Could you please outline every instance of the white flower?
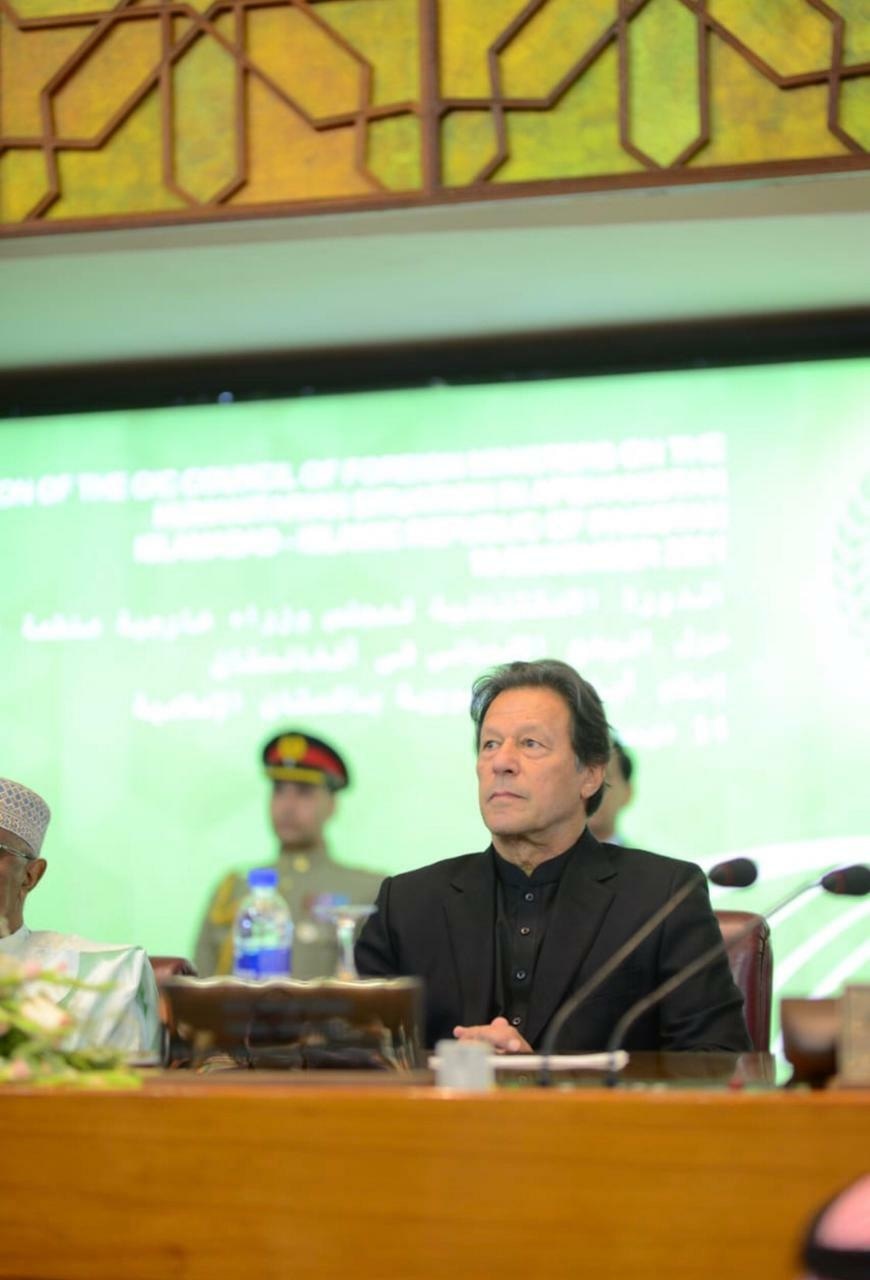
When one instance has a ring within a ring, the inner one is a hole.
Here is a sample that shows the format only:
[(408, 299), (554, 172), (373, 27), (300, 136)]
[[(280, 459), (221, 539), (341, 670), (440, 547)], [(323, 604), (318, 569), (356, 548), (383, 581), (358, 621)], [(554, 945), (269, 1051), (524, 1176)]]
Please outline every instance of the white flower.
[(69, 1014), (54, 1003), (44, 995), (36, 994), (22, 1000), (20, 1007), (21, 1015), (44, 1031), (52, 1034), (71, 1026), (73, 1021)]

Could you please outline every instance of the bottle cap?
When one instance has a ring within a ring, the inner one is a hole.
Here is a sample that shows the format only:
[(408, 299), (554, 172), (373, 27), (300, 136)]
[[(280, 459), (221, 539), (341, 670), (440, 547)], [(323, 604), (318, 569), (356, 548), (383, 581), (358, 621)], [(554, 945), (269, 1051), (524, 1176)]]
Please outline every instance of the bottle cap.
[(278, 883), (278, 871), (274, 868), (258, 868), (249, 871), (247, 881), (250, 888), (276, 888)]

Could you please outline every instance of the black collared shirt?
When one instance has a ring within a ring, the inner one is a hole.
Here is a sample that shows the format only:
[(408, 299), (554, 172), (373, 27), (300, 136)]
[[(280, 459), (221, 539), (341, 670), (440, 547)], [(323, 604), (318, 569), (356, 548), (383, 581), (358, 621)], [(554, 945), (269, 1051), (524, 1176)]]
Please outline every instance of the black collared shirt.
[(496, 875), (495, 1014), (503, 1016), (523, 1035), (527, 1020), (529, 999), (536, 965), (564, 869), (577, 848), (577, 843), (562, 854), (541, 864), (529, 875), (491, 849)]

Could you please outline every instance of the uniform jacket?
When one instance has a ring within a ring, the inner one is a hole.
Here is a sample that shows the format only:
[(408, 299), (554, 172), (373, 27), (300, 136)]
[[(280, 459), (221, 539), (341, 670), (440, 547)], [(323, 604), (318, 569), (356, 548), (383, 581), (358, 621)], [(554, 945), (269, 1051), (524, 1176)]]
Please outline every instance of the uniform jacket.
[[(325, 851), (313, 855), (282, 854), (274, 865), (279, 873), (278, 889), (289, 905), (294, 924), (293, 978), (304, 979), (333, 976), (338, 957), (334, 926), (317, 919), (314, 911), (318, 903), (333, 898), (356, 904), (373, 903), (382, 876), (336, 863)], [(195, 964), (200, 977), (231, 973), (233, 958), (232, 928), (236, 912), (247, 891), (246, 876), (234, 871), (225, 876), (216, 889), (208, 905), (199, 933), (195, 951)]]

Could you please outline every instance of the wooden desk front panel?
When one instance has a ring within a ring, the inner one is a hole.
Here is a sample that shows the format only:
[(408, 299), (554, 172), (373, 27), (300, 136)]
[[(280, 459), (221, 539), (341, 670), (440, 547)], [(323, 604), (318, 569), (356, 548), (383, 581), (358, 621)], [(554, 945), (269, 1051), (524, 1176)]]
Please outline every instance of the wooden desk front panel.
[(870, 1167), (870, 1093), (818, 1095), (618, 1092), (501, 1091), (487, 1096), (450, 1096), (439, 1091), (245, 1086), (192, 1081), (119, 1094), (9, 1092), (0, 1097), (4, 1193), (0, 1199), (0, 1276), (28, 1280), (155, 1280), (172, 1277), (388, 1280), (552, 1278), (731, 1280), (793, 1280), (795, 1246), (812, 1211), (841, 1185)]

